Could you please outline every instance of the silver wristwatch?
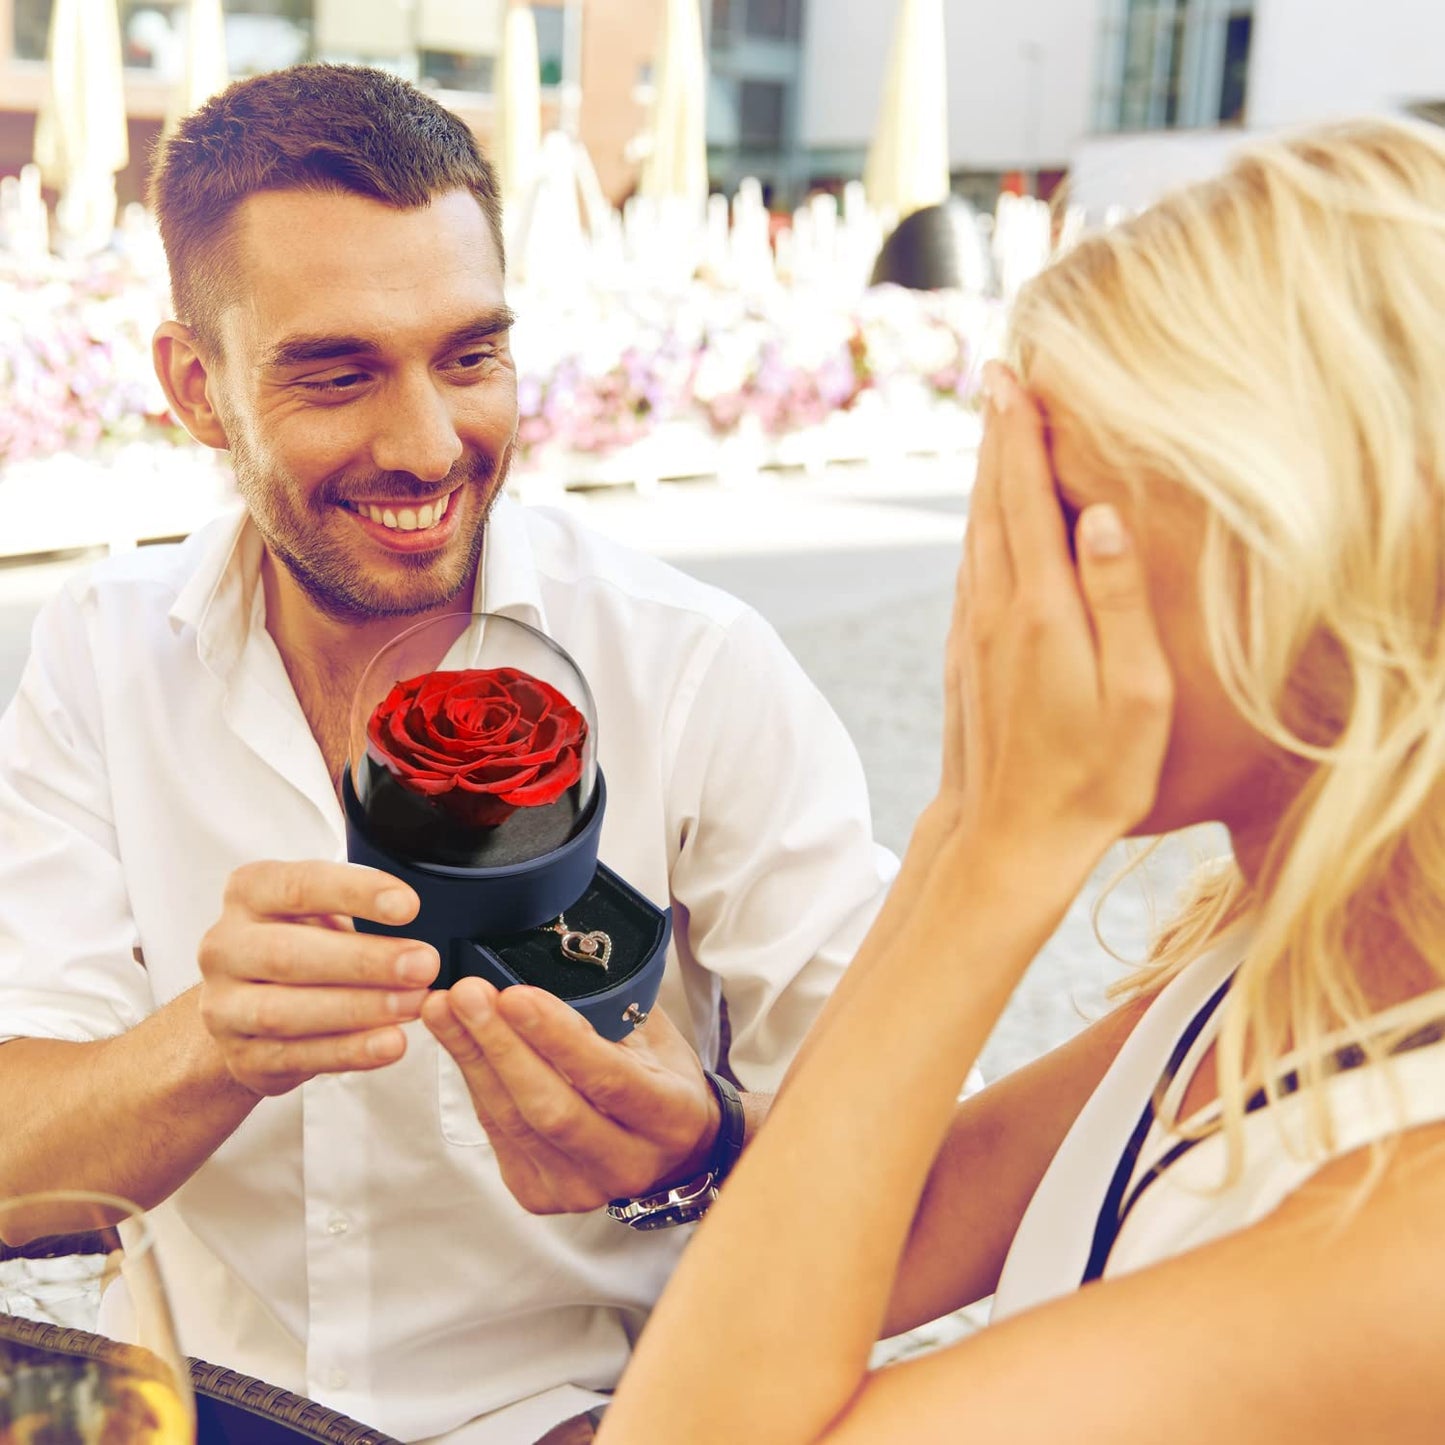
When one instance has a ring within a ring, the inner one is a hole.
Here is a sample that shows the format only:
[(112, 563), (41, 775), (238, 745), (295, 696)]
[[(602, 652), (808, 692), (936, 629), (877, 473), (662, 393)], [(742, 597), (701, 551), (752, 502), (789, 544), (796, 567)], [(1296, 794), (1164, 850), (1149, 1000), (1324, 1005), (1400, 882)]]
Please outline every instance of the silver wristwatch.
[(612, 1200), (606, 1208), (610, 1217), (641, 1231), (661, 1229), (694, 1222), (700, 1219), (718, 1196), (719, 1188), (741, 1152), (745, 1136), (746, 1120), (740, 1095), (730, 1082), (709, 1071), (704, 1071), (704, 1077), (716, 1096), (721, 1110), (720, 1128), (704, 1173), (671, 1188), (638, 1197)]
[(610, 1217), (641, 1231), (661, 1229), (694, 1222), (700, 1219), (718, 1195), (718, 1187), (710, 1170), (678, 1186), (648, 1195), (611, 1201), (606, 1210)]

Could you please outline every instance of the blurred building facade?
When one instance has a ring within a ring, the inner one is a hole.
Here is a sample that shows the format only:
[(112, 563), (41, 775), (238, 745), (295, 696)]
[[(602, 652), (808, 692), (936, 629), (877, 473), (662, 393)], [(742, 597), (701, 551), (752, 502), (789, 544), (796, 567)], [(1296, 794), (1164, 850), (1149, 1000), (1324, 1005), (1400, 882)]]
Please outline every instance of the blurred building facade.
[[(947, 41), (950, 158), (954, 190), (988, 208), (1001, 186), (1047, 194), (1067, 171), (1090, 206), (1142, 204), (1165, 179), (1181, 180), (1213, 166), (1238, 134), (1350, 111), (1411, 109), (1445, 119), (1445, 0), (1011, 0), (1006, 6), (944, 0)], [(899, 0), (698, 0), (708, 54), (707, 138), (712, 185), (730, 193), (744, 176), (756, 176), (773, 205), (786, 209), (810, 190), (859, 178), (875, 130)], [(506, 0), (224, 0), (229, 67), (239, 77), (313, 58), (380, 65), (419, 82), (465, 118), (486, 145), (494, 127), (493, 83)], [(560, 124), (586, 142), (606, 195), (619, 202), (635, 188), (664, 0), (531, 0), (538, 31), (544, 130)], [(148, 159), (182, 68), (188, 0), (116, 0), (123, 38), (131, 164), (118, 180), (122, 201), (141, 198)], [(36, 111), (47, 88), (44, 58), (52, 0), (0, 0), (0, 175), (14, 173), (32, 156)]]
[[(1445, 122), (1445, 0), (1017, 0), (989, 7), (973, 0), (944, 0), (948, 68), (950, 152), (954, 191), (989, 207), (1002, 186), (1049, 195), (1065, 173), (1091, 207), (1144, 204), (1163, 187), (1215, 168), (1242, 134), (1357, 112), (1411, 112)], [(900, 0), (802, 0), (798, 64), (790, 72), (783, 135), (773, 172), (796, 189), (833, 185), (860, 176), (881, 103), (886, 59)], [(748, 21), (751, 0), (711, 0)], [(719, 72), (715, 23), (713, 71)]]
[[(956, 191), (990, 208), (1002, 183), (1049, 190), (1068, 167), (1073, 151), (1090, 131), (1093, 113), (1093, 65), (1098, 33), (1099, 0), (1010, 0), (1009, 4), (982, 5), (975, 0), (945, 0), (951, 170)], [(810, 182), (826, 184), (859, 176), (877, 120), (899, 0), (811, 0), (805, 31), (801, 145)]]
[[(419, 83), (466, 120), (486, 145), (494, 127), (493, 84), (507, 0), (224, 0), (227, 53), (233, 77), (252, 75), (310, 59), (378, 65)], [(580, 133), (593, 155), (604, 189), (615, 201), (628, 193), (636, 181), (636, 167), (625, 152), (645, 122), (645, 82), (657, 36), (662, 0), (532, 0), (539, 44), (544, 130), (561, 124)], [(188, 0), (116, 0), (121, 23), (132, 162), (118, 180), (121, 201), (141, 199), (149, 156), (183, 66)], [(53, 0), (0, 0), (0, 175), (13, 174), (31, 158), (35, 119), (46, 89), (45, 52)]]
[(1074, 153), (1071, 193), (1089, 210), (1144, 206), (1168, 188), (1208, 174), (1219, 168), (1243, 136), (1355, 114), (1412, 114), (1445, 124), (1445, 4), (1408, 0), (1103, 0), (1097, 7), (1092, 126)]
[(826, 13), (828, 0), (821, 7), (816, 0), (704, 0), (704, 33), (708, 50), (709, 82), (707, 125), (710, 176), (715, 186), (731, 194), (744, 177), (755, 177), (762, 183), (765, 197), (775, 204), (792, 202), (811, 180), (803, 155), (805, 62), (804, 27), (816, 15)]

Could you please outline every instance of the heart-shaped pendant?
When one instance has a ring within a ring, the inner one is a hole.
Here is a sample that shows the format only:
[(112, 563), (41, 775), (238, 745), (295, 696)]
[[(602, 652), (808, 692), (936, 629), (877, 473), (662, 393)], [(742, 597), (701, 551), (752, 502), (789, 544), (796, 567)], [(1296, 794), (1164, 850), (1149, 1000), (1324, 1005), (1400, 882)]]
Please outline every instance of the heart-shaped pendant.
[(612, 951), (612, 942), (609, 935), (599, 930), (595, 930), (584, 933), (570, 930), (561, 935), (561, 951), (565, 957), (573, 961), (596, 965), (606, 972)]

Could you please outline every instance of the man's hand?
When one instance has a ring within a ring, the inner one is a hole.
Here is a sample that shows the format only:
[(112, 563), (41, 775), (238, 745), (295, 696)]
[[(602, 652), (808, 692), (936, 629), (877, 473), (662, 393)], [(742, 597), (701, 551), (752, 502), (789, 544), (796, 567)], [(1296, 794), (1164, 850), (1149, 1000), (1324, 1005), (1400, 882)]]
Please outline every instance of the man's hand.
[(235, 871), (228, 879), (221, 917), (202, 939), (197, 957), (202, 975), (200, 1012), (234, 1079), (259, 1095), (283, 1094), (318, 1074), (374, 1069), (401, 1058), (407, 1043), (399, 1024), (416, 1018), (441, 961), (427, 943), (355, 932), (354, 916), (397, 927), (415, 917), (420, 905), (413, 890), (385, 873), (359, 865), (319, 862), (254, 862)]
[(721, 1123), (719, 1107), (695, 1054), (660, 1009), (620, 1044), (601, 1038), (586, 1020), (560, 999), (533, 987), (512, 987), (500, 992), (474, 976), (426, 999), (422, 1021), (460, 1065), (479, 1118), (493, 1144), (504, 1181), (523, 1207), (537, 1214), (589, 1212), (616, 1198), (638, 1195), (691, 1178), (703, 1170)]

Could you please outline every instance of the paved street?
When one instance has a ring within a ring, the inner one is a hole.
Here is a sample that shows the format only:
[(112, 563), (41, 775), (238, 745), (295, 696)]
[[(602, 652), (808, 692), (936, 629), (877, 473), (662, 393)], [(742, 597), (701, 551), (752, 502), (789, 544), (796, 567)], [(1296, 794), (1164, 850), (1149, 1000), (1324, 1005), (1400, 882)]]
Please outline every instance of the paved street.
[[(899, 852), (936, 781), (941, 711), (941, 659), (956, 561), (965, 518), (969, 462), (906, 461), (893, 468), (837, 467), (818, 477), (766, 474), (755, 483), (729, 490), (707, 482), (668, 484), (650, 498), (623, 489), (541, 498), (571, 509), (591, 526), (663, 557), (751, 602), (772, 622), (855, 737), (868, 775), (878, 838)], [(1007, 1071), (1067, 1037), (1103, 1007), (1103, 988), (1122, 971), (1094, 938), (1090, 915), (1097, 887), (1080, 899), (1019, 990), (983, 1056), (986, 1077)], [(0, 700), (8, 700), (19, 676), (33, 613), (50, 593), (89, 562), (75, 558), (0, 566)], [(1099, 920), (1110, 946), (1125, 957), (1139, 957), (1146, 943), (1152, 912), (1142, 888), (1131, 879), (1110, 899)], [(1175, 844), (1149, 867), (1155, 895), (1165, 909), (1188, 865), (1189, 848)], [(1116, 872), (1119, 859), (1110, 859), (1100, 877)]]

